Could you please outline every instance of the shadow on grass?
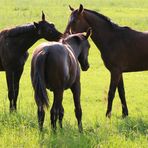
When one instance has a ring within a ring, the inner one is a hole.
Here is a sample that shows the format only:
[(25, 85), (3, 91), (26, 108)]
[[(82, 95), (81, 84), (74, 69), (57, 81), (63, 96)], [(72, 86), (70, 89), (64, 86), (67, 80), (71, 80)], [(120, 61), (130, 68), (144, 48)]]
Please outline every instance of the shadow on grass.
[(68, 148), (85, 148), (83, 147), (88, 148), (86, 147), (90, 148), (92, 145), (90, 138), (90, 136), (85, 134), (85, 132), (79, 133), (78, 129), (76, 125), (73, 125), (73, 126), (68, 123), (65, 123), (65, 121), (62, 129), (59, 127), (57, 129), (55, 133), (53, 130), (50, 130), (50, 126), (48, 130), (45, 127), (42, 133), (40, 133), (39, 144), (40, 142), (40, 147), (44, 147), (63, 148), (67, 147)]
[(144, 119), (141, 117), (128, 117), (124, 119), (119, 121), (120, 122), (115, 122), (118, 124), (116, 125), (118, 130), (119, 134), (125, 135), (125, 138), (128, 139), (133, 140), (133, 141), (141, 136), (145, 136), (145, 138), (148, 134), (148, 119)]
[(144, 139), (147, 137), (148, 133), (148, 119), (141, 116), (137, 117), (127, 117), (126, 119), (122, 119), (117, 117), (114, 117), (112, 121), (105, 118), (106, 119), (96, 119), (96, 121), (90, 121), (84, 122), (83, 126), (84, 130), (83, 133), (79, 133), (78, 129), (77, 124), (71, 124), (70, 121), (65, 121), (63, 122), (63, 126), (62, 130), (58, 125), (56, 132), (52, 131), (50, 126), (49, 125), (50, 123), (44, 125), (44, 128), (42, 133), (40, 133), (38, 129), (38, 125), (36, 116), (33, 116), (30, 114), (12, 113), (14, 114), (4, 113), (6, 114), (0, 113), (0, 133), (1, 135), (6, 131), (2, 128), (6, 129), (14, 131), (14, 132), (17, 138), (17, 131), (20, 131), (24, 133), (23, 136), (26, 135), (29, 131), (29, 139), (35, 138), (33, 140), (38, 142), (35, 144), (39, 144), (39, 147), (48, 147), (59, 148), (57, 147), (63, 148), (67, 147), (68, 148), (76, 148), (74, 147), (82, 148), (99, 147), (100, 145), (105, 146), (110, 146), (111, 143), (113, 145), (126, 141), (126, 140), (133, 141), (134, 144), (138, 139), (139, 141), (139, 137), (144, 137)]

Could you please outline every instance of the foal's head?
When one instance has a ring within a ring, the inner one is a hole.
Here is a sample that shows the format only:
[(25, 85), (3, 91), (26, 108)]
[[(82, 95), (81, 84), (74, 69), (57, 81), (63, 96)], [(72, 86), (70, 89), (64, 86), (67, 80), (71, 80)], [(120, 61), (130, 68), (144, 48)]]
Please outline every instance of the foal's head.
[(89, 27), (89, 26), (84, 17), (84, 9), (82, 4), (81, 3), (79, 9), (74, 10), (70, 5), (69, 7), (71, 11), (72, 11), (70, 17), (66, 28), (65, 33), (69, 33), (71, 32), (73, 33), (86, 32)]
[(69, 35), (65, 40), (65, 42), (67, 42), (72, 48), (75, 54), (75, 55), (79, 62), (81, 66), (81, 69), (84, 71), (86, 71), (89, 67), (88, 57), (90, 45), (88, 41), (88, 37), (90, 36), (92, 31), (91, 28), (89, 28), (85, 36), (83, 33), (73, 34)]
[(39, 23), (34, 22), (34, 26), (36, 27), (38, 34), (41, 38), (45, 38), (46, 40), (51, 41), (55, 40), (56, 41), (60, 39), (62, 35), (55, 27), (53, 23), (50, 23), (45, 20), (45, 15), (42, 11), (42, 20), (38, 22)]

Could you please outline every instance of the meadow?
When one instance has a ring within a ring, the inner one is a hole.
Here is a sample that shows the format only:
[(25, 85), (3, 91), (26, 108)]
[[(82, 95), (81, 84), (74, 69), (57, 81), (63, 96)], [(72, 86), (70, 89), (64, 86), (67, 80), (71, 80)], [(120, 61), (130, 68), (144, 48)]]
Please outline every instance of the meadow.
[[(5, 75), (4, 71), (0, 73), (0, 147), (5, 148), (19, 148), (21, 147), (34, 148), (42, 147), (63, 148), (124, 148), (128, 147), (135, 148), (148, 148), (148, 72), (126, 73), (124, 75), (124, 79), (127, 102), (129, 113), (128, 118), (122, 119), (121, 103), (117, 92), (114, 101), (112, 115), (111, 119), (106, 118), (105, 115), (107, 103), (107, 93), (109, 85), (110, 76), (109, 72), (104, 65), (101, 58), (100, 53), (90, 38), (91, 47), (89, 56), (90, 68), (87, 72), (81, 72), (81, 81), (82, 87), (81, 100), (83, 115), (82, 119), (84, 131), (80, 134), (78, 131), (76, 119), (74, 113), (74, 106), (71, 92), (68, 89), (64, 94), (63, 104), (65, 111), (63, 125), (63, 129), (57, 128), (57, 132), (55, 133), (51, 130), (50, 123), (50, 110), (46, 110), (43, 134), (39, 133), (37, 119), (37, 111), (30, 79), (30, 64), (32, 53), (36, 46), (46, 40), (40, 40), (29, 49), (29, 53), (30, 55), (25, 66), (20, 85), (20, 90), (18, 100), (18, 109), (17, 113), (9, 114), (9, 101), (7, 95), (7, 89)], [(81, 2), (85, 8), (91, 9), (101, 13), (109, 17), (114, 22), (121, 26), (129, 26), (134, 29), (141, 31), (148, 30), (148, 3), (144, 0), (90, 0), (92, 1), (84, 0), (79, 1), (77, 0), (43, 0), (0, 0), (0, 29), (33, 22), (41, 20), (41, 11), (43, 10), (46, 15), (47, 20), (54, 23), (57, 29), (63, 32), (67, 24), (70, 13), (68, 6), (70, 4), (73, 8), (77, 8)], [(49, 91), (50, 107), (52, 103), (52, 93)]]

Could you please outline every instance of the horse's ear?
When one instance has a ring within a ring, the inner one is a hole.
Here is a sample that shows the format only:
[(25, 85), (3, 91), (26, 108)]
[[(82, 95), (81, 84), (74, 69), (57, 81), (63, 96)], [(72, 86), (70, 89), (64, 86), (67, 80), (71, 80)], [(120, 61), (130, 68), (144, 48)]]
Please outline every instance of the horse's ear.
[(80, 4), (78, 12), (80, 15), (82, 13), (84, 9), (82, 4)]
[(87, 40), (88, 38), (92, 33), (92, 28), (90, 26), (88, 29), (85, 37), (86, 37)]
[(45, 15), (43, 11), (42, 12), (42, 21), (45, 21)]
[(74, 8), (73, 8), (69, 5), (70, 10), (73, 11), (74, 11)]
[(39, 25), (39, 24), (35, 22), (34, 21), (34, 25), (37, 29)]

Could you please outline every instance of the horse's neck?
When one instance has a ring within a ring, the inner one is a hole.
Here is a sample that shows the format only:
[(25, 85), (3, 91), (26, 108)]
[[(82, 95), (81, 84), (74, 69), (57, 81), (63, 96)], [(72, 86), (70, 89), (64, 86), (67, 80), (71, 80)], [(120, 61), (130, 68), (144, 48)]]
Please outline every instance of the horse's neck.
[(80, 54), (80, 47), (78, 45), (74, 44), (69, 41), (70, 42), (67, 42), (70, 47), (71, 52), (72, 51), (76, 58), (78, 58), (78, 57)]
[(19, 50), (20, 50), (20, 53), (23, 54), (36, 42), (38, 42), (36, 41), (40, 39), (40, 38), (35, 30), (30, 31), (29, 33), (29, 31), (21, 35), (21, 34), (13, 38), (15, 39), (13, 39), (12, 40), (13, 43), (13, 40), (15, 40), (17, 41), (17, 44), (15, 46), (16, 48), (14, 49)]
[(113, 30), (110, 25), (111, 25), (110, 23), (105, 20), (104, 20), (95, 14), (94, 14), (90, 12), (85, 11), (84, 15), (85, 19), (90, 27), (91, 27), (93, 31), (92, 30), (92, 34), (91, 37), (96, 46), (98, 47), (100, 51), (101, 51), (104, 45), (106, 44), (112, 39), (113, 35)]
[(73, 45), (75, 46), (71, 46), (76, 58), (78, 59), (78, 58), (80, 54), (80, 47), (77, 45)]

